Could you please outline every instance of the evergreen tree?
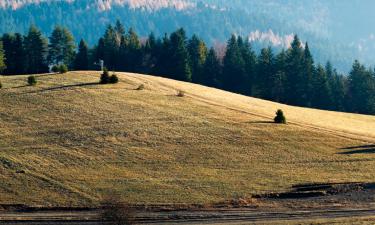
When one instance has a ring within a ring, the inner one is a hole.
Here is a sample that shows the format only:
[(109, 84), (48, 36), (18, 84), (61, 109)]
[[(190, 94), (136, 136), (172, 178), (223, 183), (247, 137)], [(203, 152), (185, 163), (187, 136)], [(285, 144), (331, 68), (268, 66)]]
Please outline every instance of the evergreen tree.
[(117, 37), (118, 41), (120, 41), (122, 36), (124, 36), (126, 31), (124, 26), (123, 25), (120, 21), (121, 20), (116, 20), (115, 27), (115, 29), (114, 27)]
[(189, 64), (189, 54), (187, 49), (186, 40), (186, 35), (185, 30), (181, 28), (175, 32), (170, 35), (170, 40), (168, 52), (169, 56), (168, 58), (169, 62), (168, 65), (169, 69), (168, 70), (168, 75), (172, 78), (177, 80), (186, 81), (192, 81), (191, 74), (191, 70)]
[(145, 74), (152, 74), (155, 69), (156, 64), (159, 56), (158, 51), (158, 49), (161, 43), (160, 42), (158, 43), (155, 37), (154, 33), (151, 33), (148, 38), (142, 50), (142, 59), (141, 72)]
[(46, 59), (47, 57), (47, 41), (45, 37), (44, 38), (39, 30), (39, 29), (32, 25), (29, 29), (28, 33), (24, 40), (25, 44), (26, 67), (26, 72), (31, 73), (39, 73), (48, 72), (48, 68)]
[(306, 101), (304, 105), (309, 106), (311, 106), (312, 99), (315, 91), (313, 85), (313, 78), (315, 71), (314, 61), (310, 51), (308, 43), (306, 42), (305, 46), (303, 59), (302, 64), (302, 70), (303, 76), (301, 81), (300, 84), (299, 84), (306, 94), (303, 96), (305, 96), (303, 100)]
[(228, 40), (226, 53), (224, 57), (223, 64), (223, 73), (222, 80), (223, 88), (226, 90), (241, 93), (243, 92), (242, 87), (245, 87), (247, 83), (245, 67), (245, 62), (242, 56), (242, 53), (236, 36), (232, 34), (232, 37)]
[(347, 107), (353, 112), (360, 113), (364, 113), (375, 114), (375, 103), (374, 98), (375, 94), (374, 79), (373, 72), (368, 70), (356, 60), (353, 65), (352, 69), (349, 75), (348, 84), (348, 94), (347, 99), (348, 97)]
[(275, 60), (275, 72), (273, 76), (271, 78), (272, 89), (271, 90), (271, 99), (278, 102), (285, 102), (285, 95), (286, 75), (286, 54), (285, 50), (282, 50), (277, 56)]
[(192, 75), (192, 81), (195, 83), (202, 83), (202, 75), (203, 77), (202, 71), (207, 55), (207, 48), (204, 42), (195, 35), (193, 35), (188, 44), (188, 48), (190, 59), (190, 64)]
[(85, 41), (82, 39), (79, 44), (79, 47), (78, 52), (75, 59), (74, 66), (75, 70), (88, 70), (89, 68), (89, 50), (87, 45)]
[(75, 48), (74, 39), (72, 35), (68, 29), (58, 26), (56, 26), (53, 31), (50, 37), (49, 38), (49, 50), (48, 59), (49, 63), (54, 64), (59, 64), (72, 65), (75, 55)]
[(94, 62), (97, 63), (101, 60), (104, 60), (104, 56), (105, 48), (104, 39), (102, 38), (101, 37), (98, 41), (97, 47), (96, 45), (94, 48), (94, 53), (95, 57), (94, 58)]
[(313, 107), (319, 108), (322, 109), (330, 109), (332, 103), (331, 92), (331, 91), (328, 79), (327, 74), (323, 66), (319, 65), (318, 65), (313, 79), (313, 83), (314, 93), (312, 97), (312, 103)]
[(166, 34), (165, 34), (162, 40), (157, 42), (158, 43), (155, 47), (155, 51), (157, 56), (155, 67), (153, 71), (154, 74), (157, 75), (165, 77), (169, 77), (170, 65), (170, 52), (169, 54), (171, 42), (168, 35)]
[(274, 58), (271, 47), (266, 48), (262, 49), (257, 61), (257, 77), (258, 91), (257, 96), (258, 96), (265, 99), (272, 100), (272, 91), (274, 83), (273, 79), (275, 79), (275, 65)]
[(104, 63), (108, 69), (112, 70), (116, 70), (117, 59), (121, 42), (122, 41), (118, 39), (118, 35), (115, 29), (110, 25), (109, 24), (102, 39), (103, 43), (102, 44), (104, 45), (102, 51), (103, 49), (103, 57)]
[(1, 40), (0, 42), (0, 74), (2, 74), (2, 72), (6, 69), (5, 58), (4, 52), (3, 49), (3, 44)]
[(15, 74), (15, 70), (17, 66), (16, 64), (14, 50), (15, 46), (14, 45), (15, 39), (13, 35), (7, 33), (3, 35), (1, 39), (2, 41), (2, 51), (3, 57), (2, 55), (3, 65), (6, 65), (6, 69), (4, 66), (2, 72), (4, 72), (4, 74), (11, 75)]
[(16, 32), (13, 47), (14, 45), (14, 59), (17, 65), (14, 69), (14, 73), (17, 74), (24, 74), (25, 72), (25, 68), (26, 64), (25, 59), (24, 40), (23, 36), (19, 33), (17, 33)]
[(127, 35), (126, 40), (126, 45), (124, 58), (125, 66), (126, 70), (130, 72), (140, 72), (141, 65), (142, 53), (141, 44), (138, 36), (135, 31), (131, 28), (130, 28)]
[(253, 86), (255, 86), (254, 82), (256, 79), (256, 68), (255, 70), (256, 64), (256, 55), (254, 51), (252, 49), (250, 42), (248, 41), (243, 42), (241, 37), (240, 39), (239, 37), (239, 46), (244, 63), (244, 73), (242, 76), (243, 82), (241, 86), (240, 87), (240, 92), (247, 95), (253, 95)]
[(303, 71), (303, 66), (302, 61), (303, 63), (304, 52), (300, 40), (296, 34), (290, 48), (287, 53), (286, 68), (286, 77), (287, 81), (286, 86), (286, 100), (288, 104), (303, 106), (307, 105), (307, 94), (306, 90), (305, 79)]
[(212, 87), (219, 87), (222, 85), (219, 83), (221, 72), (221, 67), (220, 62), (215, 51), (212, 47), (209, 51), (204, 64), (203, 67), (202, 71), (201, 84)]

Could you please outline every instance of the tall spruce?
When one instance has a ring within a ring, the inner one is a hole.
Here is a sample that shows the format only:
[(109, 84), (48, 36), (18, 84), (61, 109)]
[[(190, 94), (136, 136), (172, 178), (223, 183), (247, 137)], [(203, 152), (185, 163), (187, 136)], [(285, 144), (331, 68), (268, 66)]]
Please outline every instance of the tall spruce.
[(3, 64), (6, 65), (6, 68), (3, 68), (3, 70), (4, 74), (11, 75), (16, 74), (15, 71), (17, 66), (17, 62), (15, 58), (15, 36), (8, 33), (7, 33), (3, 35), (1, 39), (2, 41), (2, 56)]
[(78, 52), (75, 58), (74, 65), (74, 69), (77, 70), (88, 70), (89, 68), (89, 50), (88, 46), (84, 40), (82, 38), (79, 44), (78, 51)]
[(3, 48), (3, 44), (1, 40), (0, 41), (0, 74), (2, 74), (2, 73), (6, 68), (5, 60), (5, 56)]
[(275, 79), (275, 67), (274, 56), (271, 47), (267, 47), (269, 48), (264, 48), (262, 49), (257, 61), (257, 75), (258, 91), (257, 96), (258, 96), (265, 99), (272, 100), (273, 95), (272, 91), (274, 83), (273, 79)]
[(272, 89), (271, 90), (271, 99), (275, 101), (284, 103), (286, 98), (285, 94), (286, 76), (286, 53), (284, 49), (276, 56), (275, 63), (275, 67), (273, 76), (271, 78)]
[(118, 35), (116, 31), (113, 27), (112, 25), (108, 25), (102, 40), (104, 42), (97, 45), (103, 44), (103, 49), (100, 49), (104, 52), (102, 52), (103, 56), (102, 60), (104, 60), (104, 63), (106, 67), (110, 70), (116, 70), (117, 60), (118, 55), (121, 42), (122, 41), (118, 39)]
[(28, 73), (39, 73), (48, 72), (48, 68), (47, 59), (48, 48), (47, 39), (43, 37), (39, 29), (33, 25), (29, 27), (29, 29), (28, 33), (24, 40), (25, 46), (26, 66), (25, 66), (27, 74)]
[(215, 48), (210, 48), (204, 64), (203, 67), (200, 80), (201, 80), (201, 84), (212, 87), (221, 87), (220, 81), (221, 71), (222, 70), (220, 62), (218, 58), (214, 49)]
[(247, 83), (245, 67), (245, 62), (239, 45), (238, 38), (233, 34), (229, 40), (228, 40), (226, 53), (223, 60), (223, 73), (222, 80), (223, 88), (226, 90), (239, 93), (241, 93), (245, 90), (243, 90)]
[(313, 79), (313, 83), (314, 93), (312, 97), (312, 103), (313, 107), (319, 108), (322, 109), (330, 109), (332, 104), (331, 91), (327, 74), (323, 66), (319, 65), (318, 65)]
[(141, 43), (137, 34), (134, 30), (133, 28), (130, 28), (126, 37), (126, 45), (124, 59), (125, 67), (127, 71), (132, 72), (140, 72), (141, 70), (141, 63), (142, 55)]
[(242, 76), (242, 82), (243, 82), (241, 86), (239, 86), (240, 90), (240, 94), (241, 93), (248, 95), (253, 95), (253, 88), (255, 85), (254, 80), (255, 82), (256, 76), (256, 55), (252, 48), (251, 44), (248, 40), (244, 41), (240, 37), (238, 40), (238, 44), (240, 49), (242, 58), (244, 62), (244, 73)]
[(170, 40), (168, 52), (169, 54), (169, 63), (168, 75), (172, 78), (177, 80), (186, 81), (191, 81), (192, 79), (191, 75), (191, 71), (189, 63), (189, 54), (187, 48), (187, 40), (185, 30), (181, 28), (170, 35)]
[(307, 104), (307, 96), (304, 73), (303, 72), (303, 63), (304, 51), (300, 40), (296, 34), (292, 43), (290, 48), (289, 48), (287, 53), (286, 68), (286, 76), (287, 80), (286, 87), (286, 102), (293, 105), (304, 106)]
[(49, 45), (48, 62), (55, 65), (60, 64), (64, 64), (68, 66), (71, 66), (74, 60), (75, 54), (75, 45), (73, 36), (70, 31), (66, 28), (60, 26), (56, 26), (53, 31), (50, 37), (49, 38)]
[(354, 63), (348, 79), (348, 96), (347, 107), (353, 112), (360, 113), (364, 113), (375, 114), (375, 103), (374, 98), (375, 94), (374, 81), (373, 71), (368, 70), (356, 60)]
[(202, 79), (203, 73), (202, 75), (203, 66), (205, 62), (207, 55), (207, 48), (204, 42), (195, 35), (194, 34), (190, 40), (189, 39), (188, 45), (188, 49), (190, 57), (190, 64), (192, 75), (192, 82), (197, 83), (202, 83)]
[(302, 65), (302, 74), (303, 74), (301, 82), (299, 84), (306, 94), (304, 95), (304, 99), (305, 103), (303, 105), (311, 107), (312, 101), (313, 96), (315, 91), (313, 85), (313, 77), (315, 72), (315, 68), (314, 61), (308, 44), (306, 41), (305, 45), (303, 58)]

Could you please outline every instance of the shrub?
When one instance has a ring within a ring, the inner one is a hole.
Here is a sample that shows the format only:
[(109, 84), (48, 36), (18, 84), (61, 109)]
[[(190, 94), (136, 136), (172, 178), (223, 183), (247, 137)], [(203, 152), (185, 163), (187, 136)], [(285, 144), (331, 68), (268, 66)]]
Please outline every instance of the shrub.
[(35, 76), (29, 76), (27, 80), (28, 84), (31, 86), (36, 85), (37, 84), (37, 80), (36, 80)]
[(51, 70), (53, 70), (51, 71), (55, 73), (59, 72), (59, 66), (58, 65), (54, 65)]
[(286, 119), (282, 110), (280, 108), (278, 111), (277, 109), (276, 116), (274, 119), (274, 122), (280, 124), (286, 124)]
[(119, 80), (116, 74), (112, 74), (109, 79), (109, 83), (114, 84), (118, 83), (119, 81)]
[(102, 202), (102, 206), (103, 210), (101, 216), (100, 216), (102, 221), (106, 224), (117, 225), (127, 225), (134, 224), (134, 220), (135, 216), (134, 210), (128, 205), (124, 203), (119, 202), (117, 197), (111, 197)]
[(110, 79), (109, 73), (107, 69), (105, 68), (104, 67), (103, 73), (101, 75), (100, 80), (100, 84), (108, 84)]
[(136, 90), (144, 90), (145, 88), (144, 84), (141, 84), (141, 86), (140, 84)]
[(3, 87), (1, 81), (0, 82), (0, 89)]
[(63, 74), (68, 72), (68, 68), (65, 64), (61, 64), (60, 66), (59, 64), (58, 71), (59, 73)]
[(177, 96), (180, 97), (184, 97), (185, 96), (185, 92), (180, 90), (177, 92)]

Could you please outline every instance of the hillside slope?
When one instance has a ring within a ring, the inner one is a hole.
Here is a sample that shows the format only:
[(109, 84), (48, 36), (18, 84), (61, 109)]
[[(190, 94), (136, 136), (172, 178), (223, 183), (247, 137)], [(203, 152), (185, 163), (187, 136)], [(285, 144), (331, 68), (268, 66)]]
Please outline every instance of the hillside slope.
[[(287, 190), (293, 184), (313, 182), (333, 182), (374, 181), (375, 167), (375, 117), (293, 107), (243, 96), (197, 85), (144, 75), (119, 73), (120, 83), (115, 85), (98, 85), (99, 72), (72, 72), (62, 75), (37, 75), (38, 85), (33, 87), (25, 86), (27, 76), (2, 77), (3, 88), (0, 93), (0, 203), (23, 203), (31, 205), (58, 205), (71, 206), (96, 204), (109, 193), (121, 194), (123, 200), (134, 203), (203, 203), (214, 202), (266, 192)], [(277, 125), (270, 123), (277, 108), (283, 109), (290, 123), (286, 125)], [(185, 97), (176, 97), (176, 90), (185, 90)], [(145, 90), (134, 90), (141, 84), (145, 84)]]

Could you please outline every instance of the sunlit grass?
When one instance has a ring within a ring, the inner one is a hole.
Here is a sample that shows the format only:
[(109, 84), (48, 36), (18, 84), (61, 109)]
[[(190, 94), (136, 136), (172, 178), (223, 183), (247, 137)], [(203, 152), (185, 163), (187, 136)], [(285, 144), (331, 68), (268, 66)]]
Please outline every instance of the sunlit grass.
[[(284, 191), (294, 184), (310, 182), (335, 182), (374, 181), (375, 167), (375, 153), (345, 155), (342, 148), (373, 144), (375, 139), (375, 117), (293, 107), (234, 94), (206, 87), (149, 76), (119, 73), (120, 83), (113, 85), (98, 85), (100, 72), (72, 72), (62, 75), (37, 75), (37, 86), (26, 86), (27, 76), (0, 77), (3, 87), (0, 92), (0, 203), (24, 203), (34, 205), (95, 205), (108, 193), (119, 193), (127, 201), (133, 203), (203, 203), (214, 202), (271, 191)], [(288, 119), (289, 125), (278, 125), (271, 123), (275, 113), (280, 107)], [(177, 90), (185, 91), (184, 97), (176, 97)], [(145, 85), (143, 90), (136, 90), (141, 84)], [(23, 169), (25, 174), (15, 173)]]

